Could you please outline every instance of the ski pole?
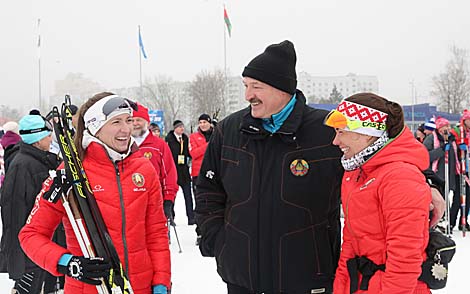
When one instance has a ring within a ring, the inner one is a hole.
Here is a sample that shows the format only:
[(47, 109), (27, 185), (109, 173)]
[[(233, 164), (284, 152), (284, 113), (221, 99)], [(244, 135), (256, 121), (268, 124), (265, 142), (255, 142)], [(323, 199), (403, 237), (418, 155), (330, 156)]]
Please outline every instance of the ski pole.
[(169, 245), (171, 245), (171, 229), (170, 218), (167, 218), (167, 222), (168, 232)]
[(445, 168), (444, 172), (445, 182), (445, 199), (446, 209), (445, 213), (446, 223), (446, 232), (447, 236), (450, 236), (450, 212), (449, 203), (450, 199), (449, 184), (449, 154), (450, 144), (446, 138), (447, 134), (447, 130), (444, 135), (445, 139)]
[(466, 235), (466, 185), (465, 181), (466, 173), (466, 146), (464, 142), (464, 128), (462, 124), (460, 127), (460, 140), (461, 162), (461, 173), (460, 177), (461, 185), (460, 205), (461, 211), (461, 221), (460, 221), (462, 228), (462, 236), (465, 237)]
[(179, 253), (182, 253), (182, 251), (179, 239), (177, 234), (176, 227), (175, 225), (170, 225), (173, 227), (175, 235), (179, 249)]

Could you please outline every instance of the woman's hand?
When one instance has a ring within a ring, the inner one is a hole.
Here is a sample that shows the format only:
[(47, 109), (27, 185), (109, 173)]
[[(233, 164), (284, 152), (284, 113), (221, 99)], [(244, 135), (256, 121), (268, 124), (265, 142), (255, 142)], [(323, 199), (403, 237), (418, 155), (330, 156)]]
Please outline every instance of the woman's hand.
[(432, 197), (432, 201), (430, 205), (430, 209), (433, 213), (432, 212), (432, 217), (430, 221), (430, 227), (435, 227), (444, 214), (445, 210), (445, 202), (441, 194), (437, 188), (431, 187)]

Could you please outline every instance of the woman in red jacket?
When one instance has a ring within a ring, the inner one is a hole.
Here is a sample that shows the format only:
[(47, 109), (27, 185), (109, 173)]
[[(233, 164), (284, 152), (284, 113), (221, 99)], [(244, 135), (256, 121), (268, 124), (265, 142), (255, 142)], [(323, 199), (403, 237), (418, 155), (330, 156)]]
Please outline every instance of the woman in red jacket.
[[(135, 294), (166, 294), (170, 286), (170, 254), (168, 243), (166, 220), (163, 211), (159, 180), (151, 163), (137, 152), (137, 147), (131, 137), (132, 125), (132, 102), (126, 99), (105, 91), (96, 95), (88, 100), (80, 109), (75, 143), (100, 210), (122, 264), (128, 275)], [(19, 236), (22, 248), (33, 261), (54, 275), (66, 274), (65, 293), (97, 293), (96, 287), (87, 283), (95, 283), (94, 277), (103, 276), (107, 266), (105, 262), (84, 258), (64, 209), (60, 202), (53, 204), (42, 198), (41, 192), (37, 197), (35, 207)], [(62, 221), (64, 225), (67, 238), (67, 248), (60, 247), (50, 240), (55, 228)], [(73, 265), (79, 264), (79, 274), (72, 272)]]
[(404, 126), (404, 116), (400, 105), (371, 93), (360, 93), (345, 99), (325, 118), (325, 124), (336, 129), (336, 135), (332, 143), (342, 148), (343, 156), (341, 160), (345, 171), (342, 183), (342, 202), (345, 218), (342, 249), (334, 283), (334, 294), (351, 293), (397, 294), (402, 293), (431, 293), (425, 282), (417, 281), (421, 273), (421, 265), (426, 258), (425, 250), (429, 235), (429, 209), (431, 201), (431, 192), (421, 171), (427, 168), (430, 159), (423, 145), (418, 142), (408, 128)]

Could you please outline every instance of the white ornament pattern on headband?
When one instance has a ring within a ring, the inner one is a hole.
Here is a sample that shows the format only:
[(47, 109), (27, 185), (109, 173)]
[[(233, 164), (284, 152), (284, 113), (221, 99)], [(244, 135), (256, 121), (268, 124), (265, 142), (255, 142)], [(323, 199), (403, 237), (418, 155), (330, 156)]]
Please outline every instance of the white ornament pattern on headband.
[(383, 123), (386, 122), (387, 114), (378, 110), (363, 105), (348, 101), (343, 100), (338, 106), (337, 110), (344, 114), (348, 117), (355, 120), (374, 122), (379, 122)]

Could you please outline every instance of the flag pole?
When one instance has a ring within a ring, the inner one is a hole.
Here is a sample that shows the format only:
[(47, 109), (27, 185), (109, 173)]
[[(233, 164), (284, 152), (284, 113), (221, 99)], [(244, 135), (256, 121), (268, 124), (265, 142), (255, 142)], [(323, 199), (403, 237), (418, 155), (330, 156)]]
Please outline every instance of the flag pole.
[(224, 83), (223, 100), (226, 101), (227, 101), (226, 92), (227, 94), (227, 70), (226, 45), (226, 38), (227, 32), (226, 34), (225, 14), (226, 8), (224, 2), (223, 6), (224, 12), (224, 20), (222, 24), (223, 24), (224, 40)]
[(38, 51), (38, 99), (39, 105), (38, 105), (40, 112), (42, 109), (42, 100), (41, 95), (42, 97), (41, 90), (41, 67), (40, 48), (41, 43), (40, 36), (40, 19), (39, 17), (37, 21), (38, 37), (37, 49)]
[(140, 94), (141, 98), (139, 99), (143, 99), (143, 91), (142, 74), (142, 58), (141, 38), (140, 25), (138, 25), (138, 29), (139, 43), (139, 49), (138, 47), (139, 53), (139, 68), (140, 86)]

